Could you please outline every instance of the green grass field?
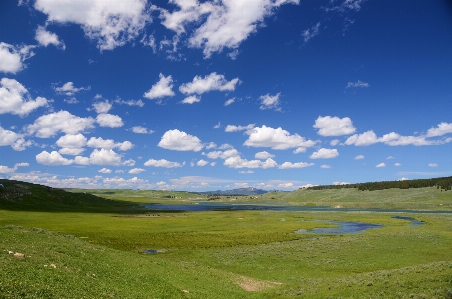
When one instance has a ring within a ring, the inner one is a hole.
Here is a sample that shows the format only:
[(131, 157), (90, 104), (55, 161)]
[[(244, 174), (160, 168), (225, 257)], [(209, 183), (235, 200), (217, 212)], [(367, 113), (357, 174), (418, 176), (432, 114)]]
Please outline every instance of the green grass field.
[[(142, 190), (58, 190), (28, 183), (0, 180), (5, 187), (0, 192), (0, 298), (452, 298), (452, 214), (344, 212), (244, 211), (181, 212), (177, 213), (149, 211), (138, 204), (158, 203), (187, 203), (207, 200), (205, 196), (191, 193)], [(295, 192), (266, 194), (257, 198), (243, 197), (223, 197), (215, 200), (223, 202), (358, 207), (451, 210), (452, 193), (432, 188), (402, 190), (358, 191), (354, 189), (326, 190), (300, 190)], [(296, 230), (335, 226), (318, 220), (353, 221), (384, 225), (358, 234), (326, 235), (294, 234)], [(409, 221), (391, 218), (395, 215), (408, 216), (424, 222), (419, 226), (411, 226)], [(18, 258), (7, 251), (25, 253), (25, 258)], [(157, 250), (157, 254), (143, 254), (143, 250)]]

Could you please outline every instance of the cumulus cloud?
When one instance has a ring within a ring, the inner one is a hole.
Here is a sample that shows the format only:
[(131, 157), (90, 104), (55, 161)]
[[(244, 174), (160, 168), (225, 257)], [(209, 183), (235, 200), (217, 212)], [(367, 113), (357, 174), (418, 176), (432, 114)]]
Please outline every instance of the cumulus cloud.
[(98, 172), (106, 174), (112, 173), (112, 170), (111, 169), (103, 168), (98, 171)]
[(198, 97), (194, 95), (190, 96), (189, 96), (185, 98), (185, 99), (180, 102), (183, 104), (191, 104), (196, 103), (201, 101), (202, 100)]
[(171, 162), (165, 159), (156, 160), (154, 159), (149, 159), (148, 161), (144, 163), (144, 166), (154, 167), (173, 168), (181, 167), (183, 166), (181, 163), (177, 162)]
[(337, 150), (338, 149), (330, 149), (322, 148), (317, 151), (311, 154), (310, 157), (312, 159), (324, 159), (335, 158), (340, 155), (339, 154)]
[(275, 94), (277, 95), (271, 96), (268, 94), (261, 96), (260, 97), (261, 104), (260, 108), (261, 110), (272, 109), (277, 111), (281, 111), (280, 105), (280, 101), (279, 99), (280, 93)]
[(210, 163), (209, 162), (202, 159), (198, 161), (197, 161), (196, 165), (198, 166), (202, 166), (201, 167), (206, 165)]
[(146, 25), (151, 19), (146, 10), (147, 3), (145, 0), (111, 1), (96, 0), (88, 1), (68, 0), (63, 2), (55, 0), (37, 0), (34, 4), (35, 9), (47, 15), (47, 22), (63, 24), (72, 23), (80, 25), (84, 32), (86, 37), (97, 42), (97, 45), (100, 50), (111, 50), (128, 42), (136, 38)]
[(295, 163), (289, 162), (285, 162), (279, 166), (279, 169), (288, 169), (299, 168), (303, 168), (307, 167), (315, 165), (313, 164), (315, 163), (299, 162)]
[(22, 151), (33, 144), (33, 142), (31, 141), (25, 141), (24, 137), (22, 134), (18, 134), (12, 131), (8, 130), (5, 129), (0, 126), (0, 146), (10, 146), (16, 151)]
[(8, 166), (0, 165), (0, 173), (14, 173), (18, 168), (19, 167), (25, 167), (29, 166), (29, 163), (23, 162), (21, 163), (17, 163), (13, 166), (15, 167), (9, 168)]
[(436, 140), (426, 139), (431, 136), (422, 135), (418, 136), (404, 136), (394, 132), (389, 133), (379, 137), (371, 130), (361, 134), (356, 134), (349, 137), (345, 142), (346, 145), (365, 146), (371, 145), (377, 143), (383, 143), (387, 145), (394, 146), (399, 146), (412, 145), (416, 146), (435, 145), (439, 145), (447, 143), (452, 142), (452, 137)]
[(381, 163), (375, 166), (378, 168), (382, 168), (387, 166), (386, 165), (385, 163)]
[(438, 164), (436, 163), (429, 163), (428, 166), (430, 167), (434, 167), (432, 168), (438, 167)]
[(396, 163), (395, 162), (394, 166), (398, 167), (402, 165), (400, 163)]
[(97, 114), (107, 113), (112, 107), (112, 104), (107, 100), (106, 101), (94, 103), (92, 105)]
[(291, 135), (288, 131), (284, 130), (280, 127), (276, 129), (264, 125), (261, 127), (255, 127), (250, 134), (248, 139), (244, 143), (245, 146), (258, 147), (269, 147), (276, 150), (283, 150), (291, 148), (298, 148), (296, 147), (306, 148), (314, 146), (318, 142), (310, 140), (307, 140), (297, 134)]
[(99, 114), (96, 118), (96, 122), (102, 127), (108, 127), (113, 128), (122, 127), (124, 123), (123, 122), (120, 116), (110, 114), (102, 113), (103, 114)]
[(320, 168), (325, 169), (333, 168), (329, 165), (321, 165)]
[[(265, 17), (271, 15), (277, 7), (287, 3), (298, 4), (300, 0), (275, 0), (239, 1), (220, 1), (199, 3), (196, 1), (174, 0), (173, 3), (180, 8), (171, 12), (162, 8), (160, 17), (164, 26), (169, 29), (175, 31), (178, 35), (187, 34), (189, 37), (188, 42), (190, 47), (199, 48), (203, 48), (203, 53), (206, 58), (210, 57), (213, 52), (221, 52), (225, 47), (235, 49), (252, 33), (256, 32), (257, 28), (262, 25)], [(193, 32), (187, 32), (188, 29), (192, 28), (192, 24), (197, 25)]]
[(277, 164), (273, 159), (269, 158), (264, 161), (258, 160), (251, 160), (243, 159), (238, 156), (228, 157), (224, 162), (223, 165), (228, 167), (231, 168), (261, 168), (265, 169), (269, 168), (273, 168), (277, 166)]
[(59, 132), (63, 132), (67, 134), (77, 134), (85, 131), (89, 129), (94, 128), (94, 124), (95, 120), (91, 117), (85, 118), (81, 118), (73, 115), (67, 111), (61, 111), (44, 115), (35, 120), (33, 124), (27, 126), (27, 130), (29, 134), (34, 134), (38, 137), (43, 138), (48, 138), (55, 135)]
[(359, 155), (353, 158), (356, 160), (361, 160), (365, 158), (364, 155)]
[(346, 87), (347, 88), (366, 88), (370, 86), (369, 83), (363, 82), (359, 80), (356, 82), (348, 82), (348, 83)]
[(255, 124), (250, 124), (246, 126), (240, 126), (242, 125), (237, 126), (233, 125), (227, 125), (225, 129), (225, 132), (233, 132), (242, 131), (246, 131), (246, 133), (250, 134), (254, 128), (255, 126)]
[(220, 75), (214, 72), (208, 75), (203, 78), (200, 76), (195, 76), (192, 82), (187, 83), (183, 84), (179, 87), (180, 92), (184, 94), (196, 94), (200, 95), (207, 92), (212, 91), (234, 91), (236, 86), (240, 82), (239, 78), (235, 78), (230, 81), (226, 80), (224, 75)]
[(147, 128), (139, 126), (135, 126), (133, 127), (132, 128), (132, 132), (140, 134), (151, 134), (155, 132), (152, 130), (148, 130)]
[(134, 168), (132, 169), (127, 173), (132, 174), (138, 174), (147, 170), (140, 168)]
[(85, 146), (87, 141), (87, 138), (83, 135), (79, 133), (80, 134), (73, 135), (75, 134), (67, 134), (63, 136), (60, 137), (56, 142), (57, 145), (63, 148), (81, 148)]
[(258, 159), (265, 160), (263, 159), (272, 158), (276, 156), (272, 154), (271, 154), (266, 151), (261, 151), (263, 152), (259, 152), (255, 154), (255, 158)]
[(331, 141), (330, 144), (331, 146), (335, 146), (339, 144), (340, 142), (340, 140), (336, 139), (335, 139)]
[(75, 161), (62, 157), (58, 152), (54, 151), (50, 153), (46, 151), (44, 151), (37, 155), (36, 156), (36, 161), (40, 164), (41, 164), (49, 166), (70, 165)]
[(122, 151), (125, 151), (130, 149), (134, 146), (133, 145), (130, 141), (118, 142), (113, 141), (115, 140), (109, 139), (104, 139), (101, 137), (95, 138), (97, 137), (91, 137), (86, 144), (88, 146), (94, 148), (110, 149), (117, 148)]
[(435, 128), (430, 128), (427, 132), (426, 136), (428, 137), (432, 137), (441, 136), (450, 133), (452, 133), (452, 123), (448, 123), (442, 122)]
[(83, 90), (90, 90), (91, 88), (90, 86), (86, 87), (80, 87), (78, 88), (74, 87), (73, 82), (68, 82), (64, 84), (60, 87), (55, 87), (55, 91), (59, 94), (63, 94), (68, 96), (72, 96), (76, 93)]
[[(14, 79), (2, 78), (0, 81), (0, 114), (11, 113), (22, 117), (27, 115), (34, 110), (40, 107), (48, 106), (48, 100), (42, 97), (38, 97), (34, 100), (32, 100), (28, 93), (27, 89), (24, 86)], [(0, 59), (1, 62), (1, 56)]]
[(237, 157), (239, 156), (239, 152), (235, 149), (232, 149), (234, 148), (223, 151), (213, 151), (206, 154), (207, 157), (211, 159), (215, 159), (219, 158), (224, 160), (230, 157)]
[(171, 150), (184, 151), (193, 151), (197, 152), (201, 150), (204, 146), (199, 138), (195, 136), (190, 135), (184, 132), (177, 129), (173, 129), (175, 130), (170, 130), (164, 133), (158, 145), (160, 147)]
[(349, 135), (355, 133), (356, 129), (353, 125), (351, 119), (347, 117), (343, 118), (327, 116), (323, 117), (319, 116), (312, 127), (318, 130), (317, 134), (324, 136), (336, 136)]
[(0, 72), (16, 74), (18, 72), (24, 69), (26, 66), (24, 63), (25, 60), (30, 58), (30, 57), (34, 56), (34, 52), (32, 50), (35, 46), (22, 45), (22, 47), (14, 46), (0, 41)]
[(64, 42), (60, 40), (58, 36), (54, 33), (47, 31), (45, 27), (41, 26), (38, 26), (35, 37), (36, 41), (42, 46), (46, 47), (49, 45), (53, 45), (64, 50), (66, 49)]
[(144, 93), (143, 97), (150, 99), (156, 99), (166, 97), (171, 97), (175, 95), (175, 94), (172, 89), (173, 87), (173, 80), (171, 75), (170, 75), (166, 77), (161, 73), (159, 75), (159, 81), (151, 87), (152, 88), (145, 93)]
[(121, 161), (121, 156), (113, 151), (112, 149), (103, 149), (103, 148), (99, 150), (98, 149), (94, 149), (89, 158), (90, 163), (94, 165), (119, 165)]

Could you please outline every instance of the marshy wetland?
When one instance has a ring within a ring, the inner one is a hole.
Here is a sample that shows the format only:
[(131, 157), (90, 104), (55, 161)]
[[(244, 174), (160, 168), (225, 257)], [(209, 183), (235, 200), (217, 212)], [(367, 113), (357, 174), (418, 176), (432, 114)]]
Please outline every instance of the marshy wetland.
[[(360, 191), (354, 189), (322, 190), (300, 190), (288, 193), (270, 193), (257, 197), (219, 197), (214, 204), (201, 195), (192, 193), (143, 190), (59, 190), (26, 183), (1, 180), (2, 184), (18, 196), (8, 199), (3, 192), (0, 202), (0, 239), (1, 255), (0, 298), (452, 298), (452, 192), (431, 188)], [(148, 209), (159, 204), (201, 207), (205, 205), (255, 205), (285, 207), (289, 209), (235, 209), (199, 211)], [(17, 258), (7, 252), (23, 253), (25, 258)], [(297, 210), (293, 207), (312, 207), (308, 210)], [(329, 209), (315, 209), (315, 207), (333, 207)]]

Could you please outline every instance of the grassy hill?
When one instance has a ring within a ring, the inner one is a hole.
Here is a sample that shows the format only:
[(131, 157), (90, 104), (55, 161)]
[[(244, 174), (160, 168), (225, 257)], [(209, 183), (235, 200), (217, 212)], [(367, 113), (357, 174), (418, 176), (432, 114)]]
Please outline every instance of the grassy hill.
[[(194, 193), (144, 190), (62, 190), (16, 181), (0, 180), (5, 187), (0, 190), (0, 298), (448, 298), (452, 298), (452, 214), (381, 213), (265, 211), (220, 211), (185, 213), (160, 212), (143, 209), (140, 204), (194, 202), (208, 199)], [(292, 192), (275, 192), (256, 197), (220, 197), (218, 201), (303, 205), (331, 205), (418, 209), (450, 209), (452, 192), (430, 188), (413, 189), (392, 189), (373, 191), (359, 191), (355, 189), (325, 190), (299, 190)], [(299, 235), (294, 231), (334, 227), (328, 220), (380, 224), (384, 226), (358, 234), (324, 235)], [(395, 215), (410, 217), (423, 222), (421, 226), (413, 227), (408, 220), (391, 218)], [(8, 252), (24, 254), (24, 258), (18, 258)], [(154, 250), (155, 254), (144, 254), (144, 250)]]

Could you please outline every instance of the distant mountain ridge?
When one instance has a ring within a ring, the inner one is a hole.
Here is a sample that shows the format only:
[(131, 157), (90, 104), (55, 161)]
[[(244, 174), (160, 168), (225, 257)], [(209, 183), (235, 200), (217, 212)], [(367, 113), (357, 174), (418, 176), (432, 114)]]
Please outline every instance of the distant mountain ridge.
[(242, 188), (220, 191), (222, 190), (212, 191), (200, 192), (201, 194), (218, 195), (259, 195), (267, 193), (268, 191), (251, 187), (247, 187), (249, 188)]

